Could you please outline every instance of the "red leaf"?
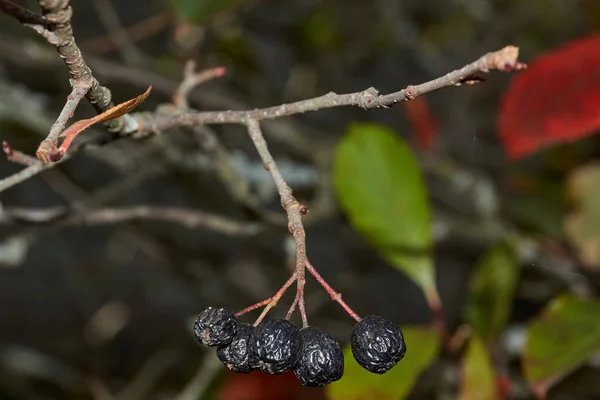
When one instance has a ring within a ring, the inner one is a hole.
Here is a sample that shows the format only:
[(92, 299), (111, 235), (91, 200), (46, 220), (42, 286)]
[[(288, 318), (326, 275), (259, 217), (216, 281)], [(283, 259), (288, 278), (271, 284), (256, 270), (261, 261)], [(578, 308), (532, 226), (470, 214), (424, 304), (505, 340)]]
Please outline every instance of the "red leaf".
[(243, 374), (229, 373), (220, 385), (217, 396), (218, 400), (301, 400), (305, 399), (316, 400), (324, 400), (325, 397), (323, 388), (307, 388), (301, 386), (295, 376), (291, 371), (281, 375), (269, 375), (259, 371), (255, 371), (249, 374)]
[(438, 122), (430, 110), (426, 98), (423, 96), (403, 103), (407, 117), (412, 127), (412, 131), (413, 139), (418, 147), (423, 150), (431, 148), (434, 143), (438, 127)]
[(530, 63), (528, 69), (514, 77), (500, 104), (497, 126), (500, 138), (509, 157), (514, 160), (525, 156), (541, 148), (552, 144), (570, 142), (592, 135), (600, 129), (600, 36), (597, 35), (574, 40), (542, 56)]

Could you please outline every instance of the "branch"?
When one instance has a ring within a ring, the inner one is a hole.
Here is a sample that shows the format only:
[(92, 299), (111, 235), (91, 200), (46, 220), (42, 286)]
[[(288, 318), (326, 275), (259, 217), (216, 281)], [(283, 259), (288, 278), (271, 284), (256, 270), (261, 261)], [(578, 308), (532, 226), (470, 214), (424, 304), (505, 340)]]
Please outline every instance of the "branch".
[(449, 86), (459, 86), (465, 83), (475, 83), (481, 81), (475, 75), (479, 73), (486, 73), (492, 70), (511, 71), (522, 69), (527, 66), (517, 61), (519, 51), (517, 47), (508, 46), (498, 51), (489, 53), (460, 69), (451, 72), (441, 77), (419, 85), (411, 85), (402, 90), (384, 95), (379, 95), (378, 91), (372, 87), (360, 92), (345, 94), (337, 94), (332, 92), (316, 98), (260, 109), (241, 111), (225, 111), (193, 112), (177, 115), (136, 114), (140, 127), (134, 137), (142, 137), (149, 134), (162, 132), (176, 127), (209, 124), (245, 124), (250, 120), (256, 121), (280, 118), (286, 116), (324, 109), (345, 106), (358, 106), (364, 109), (386, 108), (401, 102), (414, 99), (427, 93)]
[(18, 21), (23, 24), (30, 25), (39, 25), (49, 30), (53, 25), (52, 23), (42, 16), (28, 10), (8, 0), (0, 0), (0, 12), (4, 13), (14, 18)]
[[(38, 158), (44, 162), (48, 161), (48, 152), (56, 148), (59, 135), (82, 98), (85, 96), (99, 114), (113, 107), (110, 90), (100, 85), (93, 75), (75, 42), (71, 26), (72, 9), (69, 5), (69, 0), (40, 0), (39, 2), (46, 20), (53, 24), (52, 31), (41, 25), (31, 26), (51, 44), (55, 46), (60, 56), (63, 60), (69, 71), (71, 85), (73, 89), (62, 111), (54, 124), (47, 138), (41, 144), (37, 152)], [(136, 121), (128, 115), (105, 122), (109, 131), (124, 134), (131, 133), (137, 129)]]
[(67, 97), (67, 101), (64, 106), (57, 119), (52, 126), (46, 139), (43, 140), (39, 146), (36, 154), (40, 160), (46, 163), (53, 161), (55, 162), (59, 160), (50, 155), (57, 151), (58, 138), (64, 129), (69, 119), (74, 113), (78, 105), (90, 88), (87, 84), (82, 84), (84, 83), (73, 86), (71, 94)]
[(294, 238), (296, 246), (296, 263), (295, 272), (297, 283), (297, 303), (302, 315), (303, 327), (308, 326), (305, 310), (303, 297), (305, 281), (305, 267), (308, 261), (306, 253), (305, 232), (302, 222), (302, 215), (308, 214), (308, 209), (297, 201), (294, 196), (291, 189), (282, 176), (269, 150), (266, 142), (261, 131), (259, 123), (255, 120), (249, 119), (246, 123), (250, 137), (254, 144), (266, 170), (270, 173), (274, 181), (280, 196), (282, 206), (286, 212), (288, 217), (288, 227)]
[(228, 235), (237, 236), (249, 236), (257, 234), (261, 231), (260, 225), (240, 222), (218, 215), (195, 210), (176, 207), (141, 205), (119, 208), (105, 208), (94, 210), (87, 210), (73, 215), (73, 210), (66, 207), (34, 208), (7, 208), (0, 211), (0, 225), (13, 225), (21, 223), (34, 224), (48, 224), (56, 222), (64, 222), (70, 225), (105, 225), (139, 220), (158, 221), (176, 223), (181, 225), (188, 229), (205, 228)]

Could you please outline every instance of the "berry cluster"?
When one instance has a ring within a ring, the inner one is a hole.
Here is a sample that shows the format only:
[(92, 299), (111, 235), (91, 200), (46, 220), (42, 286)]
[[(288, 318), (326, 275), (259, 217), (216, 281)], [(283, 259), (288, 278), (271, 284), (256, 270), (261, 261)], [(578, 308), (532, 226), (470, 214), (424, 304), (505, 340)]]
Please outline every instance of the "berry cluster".
[[(322, 329), (310, 326), (299, 329), (287, 319), (278, 319), (264, 320), (256, 326), (238, 322), (236, 317), (229, 309), (209, 307), (198, 315), (194, 325), (194, 335), (202, 345), (217, 347), (217, 355), (227, 368), (235, 372), (246, 373), (258, 370), (271, 374), (282, 374), (292, 369), (299, 382), (304, 386), (321, 387), (342, 378), (344, 367), (344, 358), (339, 343)], [(370, 372), (382, 374), (388, 371), (403, 358), (406, 348), (401, 330), (392, 323), (378, 316), (370, 316), (360, 320), (353, 329), (351, 337), (351, 345), (353, 356), (359, 364)]]

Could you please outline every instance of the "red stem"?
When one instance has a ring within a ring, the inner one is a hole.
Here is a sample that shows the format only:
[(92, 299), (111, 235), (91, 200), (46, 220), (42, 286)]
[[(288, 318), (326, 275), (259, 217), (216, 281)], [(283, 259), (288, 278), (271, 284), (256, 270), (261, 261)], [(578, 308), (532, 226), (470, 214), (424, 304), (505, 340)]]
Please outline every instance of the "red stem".
[(266, 305), (267, 306), (255, 324), (258, 325), (262, 320), (270, 308), (274, 307), (285, 292), (293, 283), (297, 279), (297, 275), (295, 272), (278, 291), (275, 295), (269, 298), (245, 308), (234, 315), (237, 317), (241, 316), (251, 311)]
[(327, 292), (330, 295), (331, 299), (339, 303), (346, 312), (354, 319), (358, 322), (362, 319), (342, 300), (342, 295), (334, 290), (322, 277), (310, 263), (308, 260), (306, 263), (306, 267), (308, 270), (315, 278)]
[(290, 308), (286, 316), (286, 319), (289, 320), (290, 320), (291, 317), (297, 306), (299, 300), (298, 296), (296, 296), (293, 303)]

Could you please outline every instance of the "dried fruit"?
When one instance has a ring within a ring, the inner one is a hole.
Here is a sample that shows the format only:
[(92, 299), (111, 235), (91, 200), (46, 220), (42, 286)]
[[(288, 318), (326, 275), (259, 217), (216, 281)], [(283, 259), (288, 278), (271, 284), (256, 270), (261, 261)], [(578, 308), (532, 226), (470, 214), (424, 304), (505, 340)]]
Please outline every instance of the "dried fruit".
[(391, 322), (379, 316), (373, 315), (364, 318), (356, 324), (352, 331), (351, 340), (351, 348), (354, 356), (359, 365), (371, 372), (381, 374), (385, 373), (398, 363), (405, 356), (406, 348), (402, 331), (395, 325)]
[(321, 329), (313, 327), (307, 327), (299, 331), (299, 335), (301, 343), (300, 357), (294, 369), (294, 373), (301, 384), (305, 386), (317, 387), (321, 387), (338, 380), (342, 377), (344, 369), (344, 360), (343, 353), (337, 341)]
[(282, 374), (295, 366), (300, 355), (301, 344), (297, 329), (290, 321), (283, 319), (265, 320), (255, 328), (250, 337), (250, 362), (252, 366), (270, 374)]
[(237, 321), (233, 313), (229, 310), (225, 308), (219, 308), (209, 307), (199, 314), (194, 324), (194, 332), (195, 336), (200, 343), (204, 345), (213, 347), (226, 345), (231, 342), (237, 331)]
[(251, 365), (249, 359), (249, 348), (248, 348), (250, 336), (254, 329), (255, 328), (251, 325), (245, 323), (238, 325), (236, 334), (228, 345), (219, 347), (217, 350), (217, 357), (224, 363), (226, 367), (232, 371), (246, 374), (251, 372), (254, 369)]

